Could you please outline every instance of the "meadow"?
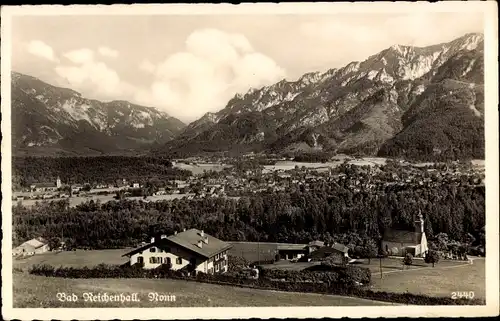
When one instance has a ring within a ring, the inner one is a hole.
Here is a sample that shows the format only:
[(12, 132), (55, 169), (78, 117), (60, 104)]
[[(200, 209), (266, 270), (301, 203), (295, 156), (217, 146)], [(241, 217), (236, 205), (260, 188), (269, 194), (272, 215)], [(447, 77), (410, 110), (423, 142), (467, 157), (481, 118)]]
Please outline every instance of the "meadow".
[(13, 259), (13, 268), (27, 271), (31, 266), (39, 264), (45, 264), (57, 267), (75, 267), (73, 268), (82, 267), (92, 267), (103, 263), (110, 265), (120, 265), (128, 262), (128, 257), (122, 257), (122, 255), (133, 249), (108, 249), (106, 250), (80, 250), (56, 252), (49, 252), (21, 259)]
[(473, 264), (461, 261), (442, 261), (436, 264), (434, 268), (430, 265), (422, 264), (425, 266), (413, 266), (408, 269), (396, 268), (390, 269), (390, 265), (383, 269), (383, 274), (381, 278), (379, 271), (374, 273), (377, 269), (378, 260), (372, 260), (372, 289), (375, 290), (401, 293), (408, 292), (415, 294), (422, 294), (433, 296), (450, 297), (452, 292), (468, 292), (473, 291), (475, 298), (486, 299), (485, 259), (483, 258), (474, 259)]
[[(27, 308), (42, 307), (47, 308), (64, 307), (68, 308), (87, 307), (223, 307), (254, 306), (359, 306), (392, 305), (389, 303), (356, 298), (331, 295), (313, 294), (261, 290), (168, 279), (75, 279), (53, 278), (32, 275), (16, 272), (13, 276), (13, 307), (18, 308)], [(140, 302), (84, 302), (84, 293), (90, 292), (96, 295), (100, 293), (130, 295), (137, 292)], [(150, 301), (149, 293), (156, 293), (165, 295), (169, 297), (175, 296), (175, 301)], [(57, 293), (75, 294), (79, 299), (75, 302), (62, 302), (58, 300)]]
[[(486, 295), (485, 262), (484, 258), (474, 259), (473, 264), (464, 261), (442, 260), (433, 267), (419, 259), (414, 259), (412, 266), (402, 266), (402, 259), (394, 258), (386, 258), (382, 260), (382, 276), (380, 272), (380, 263), (379, 259), (372, 259), (368, 264), (368, 260), (364, 260), (357, 266), (368, 267), (372, 273), (372, 284), (371, 289), (375, 291), (384, 291), (388, 292), (421, 294), (430, 296), (449, 297), (452, 292), (466, 292), (473, 291), (476, 298), (485, 299)], [(274, 264), (267, 264), (262, 266), (266, 268), (276, 268), (286, 270), (302, 270), (313, 265), (319, 263), (311, 262), (303, 262), (293, 263), (285, 261), (280, 261)]]
[[(52, 252), (13, 261), (14, 299), (15, 307), (125, 307), (212, 306), (304, 306), (311, 305), (326, 306), (377, 305), (386, 303), (350, 297), (327, 295), (271, 291), (166, 279), (157, 280), (147, 279), (68, 279), (37, 276), (28, 274), (29, 267), (36, 264), (47, 264), (52, 266), (91, 267), (102, 263), (109, 264), (122, 264), (127, 262), (127, 258), (121, 256), (131, 249), (88, 251), (82, 250), (56, 253)], [(387, 258), (382, 261), (383, 275), (380, 277), (380, 260), (372, 259), (369, 265), (367, 260), (360, 264), (369, 268), (372, 272), (372, 290), (389, 292), (421, 294), (442, 297), (449, 297), (453, 291), (473, 291), (476, 298), (485, 299), (485, 258), (474, 259), (473, 264), (461, 261), (441, 261), (433, 267), (415, 259), (414, 266), (402, 268), (401, 259)], [(142, 302), (112, 303), (84, 302), (82, 295), (87, 292), (115, 294), (120, 293), (129, 294), (138, 292)], [(268, 268), (278, 268), (288, 270), (301, 270), (316, 263), (305, 262), (293, 263), (281, 261), (277, 263), (264, 266)], [(152, 292), (176, 295), (176, 302), (150, 302), (147, 295)], [(55, 295), (59, 292), (76, 293), (81, 299), (77, 302), (60, 302)], [(273, 243), (268, 243), (271, 250)]]
[[(68, 198), (70, 203), (70, 207), (75, 207), (80, 204), (88, 201), (93, 200), (94, 202), (99, 201), (102, 203), (104, 203), (115, 200), (115, 194), (111, 194), (109, 195), (90, 195), (86, 197), (80, 196), (76, 196)], [(146, 200), (142, 197), (127, 197), (128, 200), (136, 200), (149, 201), (153, 202), (157, 201), (179, 199), (185, 197), (192, 196), (195, 194), (189, 193), (184, 194), (172, 194), (152, 196), (148, 196)], [(37, 203), (56, 201), (61, 200), (59, 197), (54, 199), (42, 200), (35, 200), (27, 199), (20, 201), (23, 206), (31, 207)], [(13, 201), (13, 205), (17, 203), (17, 201)]]

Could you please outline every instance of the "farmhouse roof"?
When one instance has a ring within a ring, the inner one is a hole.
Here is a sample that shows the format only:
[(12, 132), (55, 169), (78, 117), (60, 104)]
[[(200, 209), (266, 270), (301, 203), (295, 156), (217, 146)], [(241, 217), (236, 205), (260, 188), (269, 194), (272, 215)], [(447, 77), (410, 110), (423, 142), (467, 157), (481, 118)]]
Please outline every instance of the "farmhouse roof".
[(338, 251), (345, 253), (347, 253), (349, 249), (348, 247), (342, 244), (338, 243), (334, 243), (332, 246), (332, 248)]
[[(155, 246), (164, 249), (168, 247), (169, 245), (174, 244), (196, 254), (205, 258), (210, 258), (223, 251), (232, 247), (231, 245), (203, 232), (203, 237), (201, 231), (196, 229), (190, 229), (188, 230), (162, 239), (158, 239), (153, 243), (147, 244), (123, 255), (124, 256), (129, 256), (139, 252), (141, 252), (150, 247)], [(203, 242), (204, 237), (208, 239), (207, 243)], [(202, 246), (201, 248), (197, 245), (201, 241)]]
[(393, 242), (404, 243), (419, 244), (421, 241), (423, 233), (417, 232), (407, 231), (403, 230), (387, 229), (384, 233), (383, 239), (384, 241)]
[(323, 241), (315, 240), (316, 241), (312, 241), (308, 243), (308, 246), (316, 246), (320, 247), (324, 246), (324, 242)]
[(347, 253), (348, 249), (347, 247), (339, 243), (336, 247), (335, 244), (332, 246), (324, 246), (313, 252), (310, 255), (311, 258), (325, 258), (333, 254), (334, 253)]
[(277, 250), (294, 250), (298, 251), (305, 250), (306, 245), (304, 244), (300, 244), (282, 243), (278, 243), (277, 246)]
[(25, 247), (27, 246), (32, 247), (35, 249), (37, 249), (45, 245), (46, 245), (46, 241), (40, 238), (34, 238), (21, 244), (19, 247)]

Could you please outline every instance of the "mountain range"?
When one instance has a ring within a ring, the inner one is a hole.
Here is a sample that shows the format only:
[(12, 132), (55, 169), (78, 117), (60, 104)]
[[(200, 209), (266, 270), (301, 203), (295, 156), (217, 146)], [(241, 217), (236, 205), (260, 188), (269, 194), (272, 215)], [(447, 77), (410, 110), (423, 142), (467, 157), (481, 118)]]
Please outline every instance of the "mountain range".
[(18, 73), (12, 72), (12, 142), (14, 154), (23, 155), (41, 154), (46, 155), (93, 155), (134, 153), (141, 152), (145, 153), (155, 144), (162, 144), (172, 139), (184, 129), (185, 124), (179, 120), (155, 108), (136, 105), (125, 101), (117, 101), (105, 102), (85, 98), (79, 93), (74, 90), (52, 86), (36, 78)]
[(335, 153), (405, 157), (419, 159), (484, 158), (484, 96), (483, 92), (484, 76), (484, 40), (482, 34), (468, 34), (451, 42), (424, 47), (416, 47), (395, 45), (367, 58), (361, 62), (352, 62), (342, 68), (305, 74), (296, 81), (283, 80), (275, 84), (258, 89), (252, 89), (243, 95), (236, 95), (218, 113), (208, 113), (198, 120), (188, 125), (176, 138), (155, 152), (180, 155), (231, 150), (282, 153), (296, 153), (324, 151)]
[(352, 62), (341, 68), (305, 74), (295, 81), (283, 80), (275, 84), (235, 95), (219, 112), (207, 114), (186, 126), (180, 121), (154, 108), (135, 105), (124, 101), (102, 102), (86, 99), (73, 90), (55, 87), (29, 76), (12, 73), (12, 101), (13, 141), (15, 151), (33, 153), (39, 150), (81, 154), (106, 154), (117, 152), (150, 150), (154, 153), (179, 157), (203, 153), (222, 152), (310, 153), (321, 152), (431, 159), (484, 158), (484, 40), (482, 34), (467, 34), (450, 42), (424, 47), (395, 45), (367, 58), (361, 62)]

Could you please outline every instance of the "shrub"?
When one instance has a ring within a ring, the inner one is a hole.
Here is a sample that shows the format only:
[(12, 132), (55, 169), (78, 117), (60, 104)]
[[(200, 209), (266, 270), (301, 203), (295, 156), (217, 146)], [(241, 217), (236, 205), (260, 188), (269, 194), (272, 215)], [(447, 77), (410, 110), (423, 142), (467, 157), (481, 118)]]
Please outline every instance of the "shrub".
[(228, 271), (237, 271), (242, 269), (248, 266), (250, 264), (249, 263), (245, 258), (237, 256), (228, 255)]
[(403, 259), (403, 264), (407, 266), (411, 266), (413, 262), (413, 257), (411, 253), (407, 253)]
[(440, 257), (437, 251), (431, 250), (429, 250), (427, 254), (425, 256), (425, 263), (432, 263), (433, 267), (436, 265), (434, 264), (439, 262)]

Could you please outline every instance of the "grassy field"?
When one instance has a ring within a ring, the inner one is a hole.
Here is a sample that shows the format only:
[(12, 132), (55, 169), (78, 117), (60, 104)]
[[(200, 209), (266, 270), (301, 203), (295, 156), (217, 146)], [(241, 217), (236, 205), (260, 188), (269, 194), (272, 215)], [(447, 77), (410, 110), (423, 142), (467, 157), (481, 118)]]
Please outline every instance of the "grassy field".
[[(24, 273), (13, 273), (13, 303), (15, 308), (57, 307), (205, 307), (271, 306), (360, 306), (389, 305), (388, 303), (362, 299), (329, 295), (297, 293), (260, 290), (176, 280), (162, 279), (69, 279), (35, 276)], [(84, 293), (90, 292), (96, 295), (100, 293), (130, 295), (137, 292), (140, 302), (84, 302)], [(78, 302), (60, 302), (57, 297), (57, 293), (75, 294), (78, 298)], [(150, 301), (148, 293), (155, 293), (168, 295), (171, 301)], [(171, 296), (175, 296), (175, 302), (172, 302)]]
[(449, 261), (444, 261), (437, 263), (433, 269), (432, 266), (414, 266), (409, 269), (402, 270), (392, 269), (394, 270), (385, 269), (381, 279), (380, 273), (372, 273), (373, 290), (393, 292), (408, 292), (416, 294), (424, 294), (432, 296), (438, 296), (449, 297), (452, 292), (466, 292), (473, 291), (476, 298), (486, 299), (485, 259), (475, 259), (473, 264)]
[(30, 266), (38, 264), (45, 264), (57, 267), (61, 266), (68, 267), (85, 267), (83, 266), (91, 267), (103, 263), (111, 265), (119, 265), (128, 261), (128, 257), (123, 257), (121, 256), (132, 249), (111, 249), (109, 250), (95, 250), (87, 251), (83, 250), (56, 252), (50, 252), (38, 255), (36, 255), (23, 259), (13, 259), (13, 267), (27, 271)]
[[(401, 263), (401, 259), (387, 258), (382, 260), (382, 279), (380, 272), (380, 261), (377, 259), (372, 259), (369, 265), (367, 260), (356, 266), (366, 267), (370, 269), (372, 273), (372, 289), (377, 291), (396, 292), (409, 292), (415, 294), (423, 294), (431, 296), (439, 296), (446, 297), (450, 296), (451, 292), (465, 292), (474, 291), (476, 298), (486, 298), (485, 263), (485, 259), (475, 259), (472, 265), (462, 261), (443, 260), (434, 266), (425, 263), (421, 260), (415, 259), (412, 266), (403, 268)], [(266, 268), (276, 268), (286, 270), (302, 270), (317, 263), (310, 262), (298, 263), (293, 263), (286, 261), (280, 261), (274, 264), (262, 265)]]
[[(73, 279), (49, 278), (27, 274), (29, 267), (35, 264), (48, 264), (53, 266), (90, 267), (103, 263), (108, 264), (124, 264), (128, 258), (122, 257), (129, 249), (113, 250), (87, 251), (82, 250), (36, 255), (26, 259), (13, 261), (13, 267), (17, 269), (14, 275), (14, 299), (17, 307), (47, 307), (122, 306), (99, 303), (92, 304), (83, 302), (73, 303), (58, 302), (55, 296), (58, 292), (73, 292), (81, 295), (85, 292), (131, 293), (135, 292), (142, 293), (143, 300), (139, 303), (126, 303), (134, 307), (158, 306), (159, 302), (148, 302), (147, 293), (152, 292), (172, 293), (177, 296), (177, 302), (163, 302), (161, 306), (231, 306), (324, 305), (368, 305), (374, 302), (355, 298), (349, 298), (311, 294), (301, 294), (249, 289), (173, 280), (129, 279)], [(399, 292), (407, 292), (432, 296), (449, 297), (453, 291), (465, 292), (474, 291), (476, 298), (485, 298), (485, 258), (474, 259), (473, 264), (461, 261), (440, 261), (434, 268), (420, 260), (414, 260), (414, 265), (403, 269), (400, 259), (387, 258), (382, 261), (383, 274), (380, 278), (380, 262), (376, 259), (371, 260), (370, 264), (366, 261), (358, 265), (370, 268), (372, 272), (372, 289), (376, 291)], [(288, 270), (301, 270), (315, 263), (291, 263), (287, 261), (280, 261), (276, 264), (266, 265), (267, 268), (278, 268)], [(268, 249), (273, 250), (272, 244), (268, 243)], [(248, 250), (251, 256), (257, 252)], [(18, 273), (20, 268), (25, 273)], [(266, 248), (264, 243), (264, 254)]]
[[(88, 197), (79, 196), (69, 197), (70, 207), (75, 207), (80, 204), (91, 200), (98, 201), (98, 199), (101, 203), (105, 203), (110, 201), (115, 200), (115, 195), (92, 195)], [(195, 195), (191, 193), (185, 194), (173, 194), (153, 196), (149, 196), (145, 201), (154, 201), (171, 200)], [(20, 201), (24, 207), (25, 206), (30, 207), (34, 205), (38, 202), (40, 203), (45, 201), (47, 202), (61, 200), (63, 199), (58, 199), (36, 200), (27, 199)], [(128, 197), (125, 199), (134, 200), (144, 200), (143, 197)], [(19, 202), (17, 201), (13, 201), (13, 206)]]

